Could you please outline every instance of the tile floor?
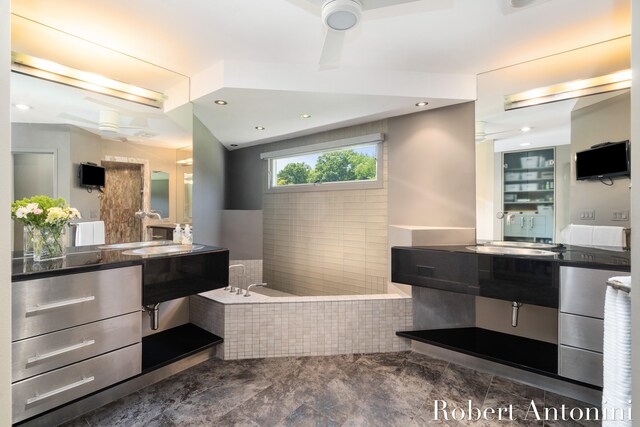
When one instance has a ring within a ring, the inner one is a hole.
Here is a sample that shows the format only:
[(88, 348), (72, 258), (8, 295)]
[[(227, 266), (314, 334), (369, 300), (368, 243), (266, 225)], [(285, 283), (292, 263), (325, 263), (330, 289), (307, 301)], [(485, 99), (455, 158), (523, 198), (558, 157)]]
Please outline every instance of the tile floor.
[[(108, 426), (336, 426), (408, 426), (448, 425), (453, 426), (476, 425), (480, 426), (499, 425), (600, 425), (596, 423), (561, 421), (542, 422), (534, 420), (532, 414), (524, 421), (525, 413), (533, 400), (542, 417), (545, 406), (560, 408), (563, 403), (568, 408), (584, 408), (588, 405), (539, 389), (412, 352), (340, 356), (256, 359), (233, 361), (210, 360), (85, 415), (67, 424), (71, 427)], [(513, 421), (434, 421), (434, 400), (445, 400), (448, 406), (466, 408), (470, 398), (476, 407), (495, 409), (513, 404)]]

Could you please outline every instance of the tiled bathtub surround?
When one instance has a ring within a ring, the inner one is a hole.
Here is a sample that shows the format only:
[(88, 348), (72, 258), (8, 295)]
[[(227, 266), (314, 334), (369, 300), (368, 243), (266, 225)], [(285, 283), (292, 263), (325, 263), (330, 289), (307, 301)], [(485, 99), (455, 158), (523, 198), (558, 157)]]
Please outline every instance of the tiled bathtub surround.
[(250, 297), (233, 295), (220, 289), (190, 298), (190, 322), (224, 338), (224, 344), (220, 346), (218, 356), (226, 360), (265, 357), (329, 355), (339, 354), (402, 351), (410, 349), (410, 342), (395, 335), (395, 331), (412, 329), (412, 304), (410, 298), (394, 294), (375, 295), (274, 298), (252, 293)]

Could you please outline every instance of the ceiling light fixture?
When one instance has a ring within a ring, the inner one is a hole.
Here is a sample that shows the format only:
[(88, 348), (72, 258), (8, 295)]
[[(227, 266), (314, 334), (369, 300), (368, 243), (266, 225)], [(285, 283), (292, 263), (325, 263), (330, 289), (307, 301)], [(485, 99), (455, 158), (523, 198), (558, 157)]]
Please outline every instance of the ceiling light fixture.
[(306, 119), (311, 117), (311, 115), (309, 114), (302, 114), (301, 113), (300, 118)]
[(524, 142), (519, 144), (521, 145), (519, 146), (529, 146), (532, 144), (529, 142)]
[(14, 107), (18, 109), (23, 111), (30, 110), (32, 107), (26, 104), (18, 103), (19, 104), (14, 104)]
[(179, 160), (175, 163), (185, 166), (191, 166), (193, 163), (193, 159), (191, 158), (187, 158), (187, 159)]
[(255, 129), (261, 131), (265, 130), (266, 128), (262, 126), (255, 126)]
[(322, 19), (325, 25), (329, 28), (338, 31), (344, 31), (356, 26), (360, 19), (362, 11), (362, 6), (359, 0), (326, 0), (322, 7)]
[(420, 101), (415, 104), (416, 107), (423, 107), (429, 104), (427, 103), (429, 102), (424, 101)]
[(534, 89), (519, 93), (508, 95), (504, 97), (504, 107), (505, 111), (575, 98), (631, 88), (631, 69), (621, 71), (610, 74), (582, 80), (577, 80), (549, 86)]
[(529, 132), (532, 128), (528, 126), (525, 126), (520, 129), (522, 133), (523, 132)]
[(18, 73), (86, 90), (157, 108), (161, 108), (166, 97), (164, 94), (107, 78), (100, 75), (72, 68), (50, 61), (16, 52), (12, 52), (12, 71)]
[(218, 99), (214, 101), (215, 104), (223, 106), (228, 104), (228, 102), (224, 100), (220, 99)]

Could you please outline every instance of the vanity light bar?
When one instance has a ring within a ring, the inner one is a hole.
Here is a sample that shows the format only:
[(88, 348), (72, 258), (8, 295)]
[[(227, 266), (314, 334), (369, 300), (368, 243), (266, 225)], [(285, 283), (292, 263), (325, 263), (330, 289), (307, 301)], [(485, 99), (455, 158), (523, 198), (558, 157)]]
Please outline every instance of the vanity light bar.
[(588, 79), (567, 82), (550, 86), (538, 88), (519, 93), (504, 96), (504, 107), (505, 111), (554, 102), (585, 96), (631, 88), (631, 77), (633, 72), (629, 69), (618, 72)]
[(50, 61), (16, 52), (12, 52), (12, 71), (18, 73), (82, 89), (157, 108), (162, 108), (166, 95), (158, 92), (110, 79), (100, 75), (75, 69)]

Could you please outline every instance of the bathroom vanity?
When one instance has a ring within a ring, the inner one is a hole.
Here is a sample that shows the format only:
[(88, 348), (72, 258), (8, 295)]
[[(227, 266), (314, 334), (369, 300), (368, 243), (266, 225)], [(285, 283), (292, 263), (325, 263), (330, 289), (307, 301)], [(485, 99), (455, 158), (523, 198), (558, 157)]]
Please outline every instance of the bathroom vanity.
[(65, 259), (34, 263), (31, 258), (14, 257), (12, 268), (12, 421), (19, 423), (76, 400), (146, 374), (208, 348), (222, 341), (219, 337), (191, 324), (187, 324), (142, 337), (142, 322), (150, 320), (141, 314), (144, 306), (148, 310), (162, 302), (226, 286), (228, 279), (228, 250), (216, 247), (198, 246), (189, 251), (151, 255), (131, 255), (125, 250), (103, 250), (98, 247), (71, 248)]
[(468, 246), (424, 246), (420, 247), (392, 247), (392, 281), (425, 288), (513, 302), (516, 317), (518, 304), (529, 304), (558, 310), (558, 342), (552, 343), (476, 327), (443, 328), (396, 332), (400, 336), (532, 372), (595, 388), (602, 387), (602, 348), (604, 299), (607, 277), (630, 274), (629, 252), (570, 246), (562, 249), (551, 256), (541, 256), (479, 253)]

